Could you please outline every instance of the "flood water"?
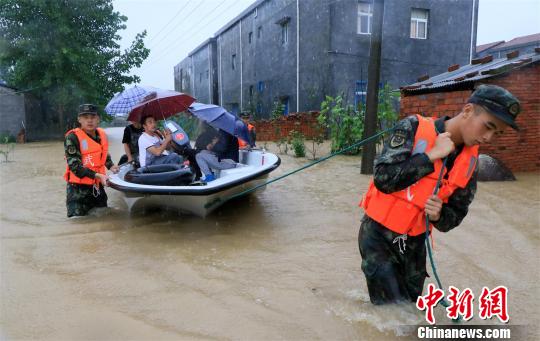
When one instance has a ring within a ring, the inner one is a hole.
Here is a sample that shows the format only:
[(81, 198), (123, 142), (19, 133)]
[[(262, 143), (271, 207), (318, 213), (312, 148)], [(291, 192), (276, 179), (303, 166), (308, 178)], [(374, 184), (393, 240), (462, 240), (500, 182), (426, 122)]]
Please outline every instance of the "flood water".
[[(272, 184), (264, 191), (228, 203), (205, 219), (180, 214), (174, 211), (128, 212), (119, 192), (107, 188), (110, 208), (98, 210), (87, 217), (66, 219), (63, 145), (60, 141), (17, 145), (9, 163), (0, 163), (0, 244), (1, 254), (0, 339), (141, 339), (150, 340), (167, 339), (314, 340), (383, 340), (409, 338), (415, 334), (414, 325), (425, 324), (424, 315), (412, 305), (377, 307), (370, 304), (357, 245), (357, 235), (362, 211), (357, 205), (361, 194), (367, 189), (369, 177), (359, 174), (359, 157), (340, 156)], [(480, 183), (476, 199), (462, 225), (447, 234), (435, 232), (435, 259), (444, 285), (472, 289), (477, 298), (483, 286), (491, 288), (501, 285), (508, 286), (510, 325), (522, 325), (528, 340), (539, 337), (539, 306), (540, 176), (536, 173), (516, 174), (518, 182)], [(307, 160), (280, 154), (283, 163), (270, 177), (276, 176), (305, 164)], [(120, 157), (122, 128), (108, 129), (114, 162)], [(498, 320), (480, 321), (476, 308), (474, 319), (467, 324), (500, 324)], [(438, 322), (451, 323), (439, 306), (435, 316)]]

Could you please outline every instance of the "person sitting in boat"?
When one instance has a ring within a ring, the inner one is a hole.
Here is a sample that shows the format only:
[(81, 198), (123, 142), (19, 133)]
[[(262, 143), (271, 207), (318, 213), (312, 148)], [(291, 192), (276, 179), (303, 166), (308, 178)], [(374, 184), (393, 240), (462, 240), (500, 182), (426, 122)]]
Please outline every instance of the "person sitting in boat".
[(214, 146), (213, 151), (217, 156), (219, 160), (230, 159), (236, 162), (239, 162), (239, 143), (237, 137), (228, 133), (221, 129), (218, 129), (218, 143)]
[(151, 165), (164, 164), (172, 164), (174, 163), (179, 164), (183, 162), (183, 159), (177, 154), (166, 150), (169, 146), (172, 139), (170, 131), (166, 128), (162, 134), (157, 128), (155, 119), (151, 116), (146, 116), (141, 119), (141, 123), (144, 130), (138, 141), (139, 151), (139, 158), (140, 166), (143, 167)]
[(202, 179), (207, 183), (216, 179), (214, 174), (212, 173), (211, 169), (221, 170), (235, 168), (239, 165), (232, 159), (220, 159), (215, 151), (216, 144), (217, 146), (222, 135), (213, 128), (207, 125), (206, 125), (202, 133), (200, 134), (195, 143), (195, 147), (197, 151), (196, 158), (197, 163), (203, 175)]
[(241, 149), (249, 149), (255, 147), (256, 138), (256, 134), (255, 127), (251, 124), (249, 123), (250, 119), (250, 115), (251, 116), (249, 112), (241, 112), (240, 117), (243, 122), (247, 127), (248, 128), (250, 141), (244, 141), (243, 139), (239, 138), (238, 137), (239, 147)]
[(126, 163), (130, 163), (134, 161), (138, 163), (139, 150), (138, 145), (138, 141), (143, 132), (143, 128), (140, 122), (134, 121), (129, 125), (125, 127), (122, 140), (122, 143), (124, 147), (125, 154), (120, 158), (119, 165)]

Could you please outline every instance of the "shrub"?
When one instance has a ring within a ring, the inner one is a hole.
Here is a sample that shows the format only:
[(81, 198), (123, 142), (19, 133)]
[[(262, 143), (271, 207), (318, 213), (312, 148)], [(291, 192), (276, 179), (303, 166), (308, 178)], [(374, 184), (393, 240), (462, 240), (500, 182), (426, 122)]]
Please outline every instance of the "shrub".
[(304, 135), (300, 132), (295, 130), (292, 130), (289, 134), (289, 139), (293, 150), (296, 157), (305, 157), (305, 139)]

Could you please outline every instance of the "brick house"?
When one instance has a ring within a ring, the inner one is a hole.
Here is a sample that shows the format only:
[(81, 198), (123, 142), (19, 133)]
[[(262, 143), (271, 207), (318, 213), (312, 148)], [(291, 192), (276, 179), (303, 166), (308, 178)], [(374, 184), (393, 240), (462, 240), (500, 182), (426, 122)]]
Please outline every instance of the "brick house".
[(453, 116), (459, 113), (462, 107), (476, 87), (481, 84), (493, 84), (506, 88), (520, 100), (522, 110), (516, 121), (521, 131), (508, 130), (491, 144), (482, 146), (479, 153), (487, 154), (500, 160), (514, 172), (525, 171), (540, 171), (540, 134), (539, 130), (540, 116), (540, 48), (536, 48), (534, 52), (521, 55), (516, 51), (507, 54), (505, 58), (493, 59), (491, 55), (472, 60), (471, 64), (463, 66), (455, 65), (450, 66), (447, 72), (432, 77), (426, 75), (418, 79), (419, 82), (400, 88), (401, 94), (400, 113), (402, 117), (419, 113), (428, 116)]

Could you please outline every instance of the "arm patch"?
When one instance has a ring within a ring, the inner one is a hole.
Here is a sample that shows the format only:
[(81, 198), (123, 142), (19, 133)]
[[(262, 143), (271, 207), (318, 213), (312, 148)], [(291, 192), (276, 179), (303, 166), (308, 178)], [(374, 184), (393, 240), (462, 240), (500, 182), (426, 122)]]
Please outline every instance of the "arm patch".
[(396, 130), (392, 136), (390, 140), (389, 146), (392, 148), (396, 148), (401, 146), (405, 143), (407, 135), (407, 133), (403, 130)]

